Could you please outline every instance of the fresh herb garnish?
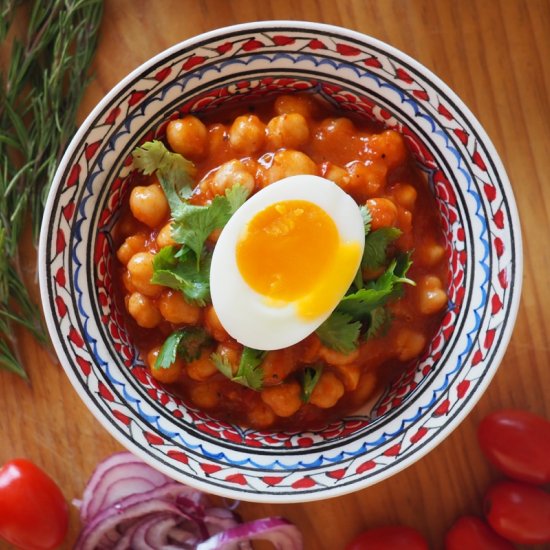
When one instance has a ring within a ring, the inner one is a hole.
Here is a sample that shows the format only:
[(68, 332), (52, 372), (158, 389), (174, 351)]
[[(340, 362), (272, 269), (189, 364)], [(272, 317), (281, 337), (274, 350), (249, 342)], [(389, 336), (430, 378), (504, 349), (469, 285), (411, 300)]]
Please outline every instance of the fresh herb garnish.
[(323, 365), (315, 365), (306, 367), (303, 372), (302, 387), (302, 400), (304, 403), (308, 403), (310, 399), (314, 389), (318, 382), (322, 373), (323, 369)]
[(367, 340), (381, 336), (385, 334), (389, 328), (392, 318), (391, 314), (386, 307), (381, 306), (374, 309), (370, 314), (370, 319), (369, 326), (363, 338)]
[(186, 362), (191, 362), (199, 357), (203, 348), (211, 343), (211, 337), (205, 330), (199, 327), (189, 327), (172, 333), (165, 341), (160, 350), (155, 363), (155, 368), (169, 368), (174, 362), (179, 354)]
[(172, 212), (191, 196), (193, 189), (193, 177), (195, 173), (195, 167), (193, 163), (177, 153), (170, 152), (162, 142), (154, 140), (136, 148), (132, 153), (134, 167), (146, 175), (156, 173), (168, 201)]
[(151, 279), (151, 283), (162, 285), (182, 292), (188, 302), (203, 307), (210, 299), (210, 284), (209, 279), (211, 254), (207, 253), (203, 254), (201, 263), (198, 267), (195, 259), (188, 249), (179, 250), (173, 246), (168, 246), (162, 248), (153, 258), (153, 275)]
[(194, 251), (199, 262), (205, 242), (212, 231), (223, 228), (238, 208), (245, 202), (249, 195), (249, 191), (242, 186), (236, 185), (226, 191), (225, 195), (216, 196), (209, 205), (200, 206), (182, 202), (172, 212), (173, 219), (172, 226), (172, 237), (175, 241), (188, 247)]
[(384, 227), (369, 233), (365, 239), (365, 246), (361, 266), (362, 268), (377, 269), (385, 265), (387, 261), (387, 250), (390, 244), (402, 235), (402, 231), (395, 227)]
[(316, 333), (324, 345), (341, 353), (350, 353), (356, 349), (361, 327), (361, 322), (353, 320), (352, 316), (342, 312), (337, 309), (317, 328)]
[(354, 293), (346, 295), (337, 306), (336, 311), (350, 315), (353, 320), (360, 320), (364, 319), (376, 308), (385, 304), (389, 299), (393, 298), (395, 292), (400, 292), (402, 284), (406, 284), (415, 285), (414, 281), (405, 277), (407, 271), (411, 264), (409, 254), (401, 254), (391, 262), (387, 269), (376, 281), (370, 282), (363, 288)]
[[(20, 240), (27, 220), (31, 218), (34, 242), (37, 242), (47, 192), (60, 159), (75, 128), (75, 115), (83, 93), (89, 81), (86, 75), (95, 50), (98, 29), (102, 14), (102, 0), (60, 0), (24, 2), (9, 0), (0, 6), (0, 44), (2, 61), (0, 71), (0, 351), (0, 366), (26, 378), (25, 370), (18, 357), (15, 325), (25, 327), (44, 345), (48, 339), (41, 320), (40, 310), (33, 302), (23, 280), (19, 251)], [(15, 19), (27, 21), (25, 32), (18, 32), (19, 26), (12, 23)]]
[(165, 369), (169, 368), (174, 362), (176, 360), (178, 347), (180, 342), (183, 337), (183, 331), (178, 331), (171, 334), (165, 341), (161, 347), (155, 362), (155, 368), (158, 369), (162, 368)]
[(364, 229), (365, 235), (368, 235), (370, 233), (372, 220), (372, 216), (370, 211), (366, 205), (364, 205), (359, 208), (360, 210), (361, 215), (363, 219)]
[(364, 288), (347, 294), (340, 302), (333, 313), (316, 331), (323, 344), (339, 352), (348, 353), (356, 349), (362, 323), (369, 323), (366, 335), (367, 339), (374, 336), (382, 329), (385, 322), (382, 316), (387, 314), (384, 310), (384, 306), (390, 301), (400, 296), (403, 291), (403, 284), (415, 285), (413, 280), (406, 278), (406, 274), (411, 265), (410, 253), (403, 253), (393, 259), (384, 273), (375, 281), (367, 283)]
[(238, 383), (251, 389), (258, 391), (262, 389), (263, 383), (264, 373), (261, 365), (267, 352), (251, 348), (244, 346), (237, 371), (234, 376), (232, 366), (226, 358), (219, 354), (213, 354), (212, 358), (218, 370), (225, 376), (234, 382)]

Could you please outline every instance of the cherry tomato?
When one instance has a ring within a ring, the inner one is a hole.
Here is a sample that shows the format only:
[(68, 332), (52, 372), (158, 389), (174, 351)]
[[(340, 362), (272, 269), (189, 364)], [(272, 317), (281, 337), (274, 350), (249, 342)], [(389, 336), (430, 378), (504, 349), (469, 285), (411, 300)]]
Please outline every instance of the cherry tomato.
[(23, 550), (51, 550), (59, 546), (65, 538), (68, 527), (68, 508), (62, 493), (53, 480), (38, 467), (28, 460), (24, 459), (14, 459), (3, 466), (0, 470), (0, 537)]
[(447, 533), (445, 539), (445, 550), (514, 550), (515, 547), (508, 541), (504, 539), (497, 534), (483, 521), (479, 518), (474, 516), (463, 516), (456, 521)]
[(500, 535), (511, 541), (523, 544), (534, 544), (550, 542), (550, 494), (534, 486), (512, 481), (502, 481), (491, 486), (485, 495), (484, 504), (485, 515), (492, 528)]
[(527, 411), (507, 409), (490, 414), (480, 422), (478, 429), (478, 438), (482, 450), (491, 463), (509, 477), (519, 481), (537, 484), (550, 483), (550, 421)]
[(372, 529), (361, 534), (355, 538), (347, 545), (345, 550), (429, 550), (429, 547), (424, 537), (416, 530), (407, 526), (386, 526)]

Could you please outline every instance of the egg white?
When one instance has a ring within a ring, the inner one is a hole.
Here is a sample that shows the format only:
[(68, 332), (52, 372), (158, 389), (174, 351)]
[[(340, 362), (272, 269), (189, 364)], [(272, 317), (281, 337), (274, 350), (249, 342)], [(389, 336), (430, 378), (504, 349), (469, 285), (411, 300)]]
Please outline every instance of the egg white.
[(359, 207), (352, 198), (333, 182), (317, 176), (307, 175), (298, 175), (282, 179), (266, 187), (247, 200), (231, 218), (222, 231), (215, 247), (210, 270), (210, 283), (212, 303), (222, 325), (231, 336), (243, 345), (260, 350), (274, 350), (290, 346), (302, 340), (315, 331), (330, 315), (334, 308), (313, 319), (302, 319), (297, 314), (295, 304), (291, 302), (281, 307), (270, 305), (266, 297), (252, 289), (244, 280), (237, 265), (236, 254), (237, 244), (247, 225), (257, 213), (278, 202), (292, 200), (304, 200), (315, 204), (324, 210), (333, 220), (337, 228), (341, 242), (356, 242), (360, 247), (360, 253), (352, 277), (342, 290), (342, 297), (351, 283), (360, 263), (364, 246), (364, 225)]

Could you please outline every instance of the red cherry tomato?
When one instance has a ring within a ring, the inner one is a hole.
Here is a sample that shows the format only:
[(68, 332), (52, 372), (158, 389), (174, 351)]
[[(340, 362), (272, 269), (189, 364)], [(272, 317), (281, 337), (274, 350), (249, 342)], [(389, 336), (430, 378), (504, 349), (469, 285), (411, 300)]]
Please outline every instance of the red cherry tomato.
[(348, 544), (345, 550), (429, 550), (429, 547), (424, 537), (416, 530), (407, 526), (388, 526), (371, 529), (359, 535)]
[(527, 411), (515, 410), (499, 410), (484, 418), (478, 426), (478, 438), (482, 450), (490, 462), (507, 476), (520, 481), (537, 484), (550, 483), (550, 421)]
[(490, 528), (486, 523), (479, 518), (474, 516), (463, 516), (456, 521), (446, 535), (445, 540), (445, 550), (514, 550), (515, 547), (508, 541), (504, 539), (494, 532)]
[(550, 542), (550, 495), (541, 489), (530, 485), (511, 481), (501, 481), (490, 487), (485, 496), (484, 507), (486, 518), (493, 529), (499, 534), (509, 540), (521, 544), (536, 544)]
[(0, 537), (23, 550), (51, 550), (58, 547), (65, 538), (68, 527), (68, 508), (62, 493), (53, 480), (39, 468), (31, 462), (25, 459), (14, 459), (3, 466), (0, 470)]

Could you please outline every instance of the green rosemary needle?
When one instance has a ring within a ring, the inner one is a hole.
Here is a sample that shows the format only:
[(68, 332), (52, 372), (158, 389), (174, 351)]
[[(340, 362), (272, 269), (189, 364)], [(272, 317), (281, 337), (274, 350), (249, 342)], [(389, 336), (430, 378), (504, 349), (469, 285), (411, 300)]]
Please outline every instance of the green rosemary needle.
[[(37, 242), (45, 199), (59, 159), (75, 129), (75, 114), (87, 82), (81, 78), (87, 71), (94, 52), (102, 13), (102, 0), (52, 0), (45, 2), (38, 0), (0, 0), (0, 60), (9, 59), (6, 63), (0, 64), (0, 366), (25, 377), (26, 373), (18, 357), (15, 335), (16, 325), (28, 330), (42, 343), (47, 343), (47, 338), (38, 307), (33, 302), (23, 282), (19, 264), (19, 247), (22, 231), (30, 216), (35, 244)], [(25, 23), (25, 33), (18, 33), (14, 21)]]

